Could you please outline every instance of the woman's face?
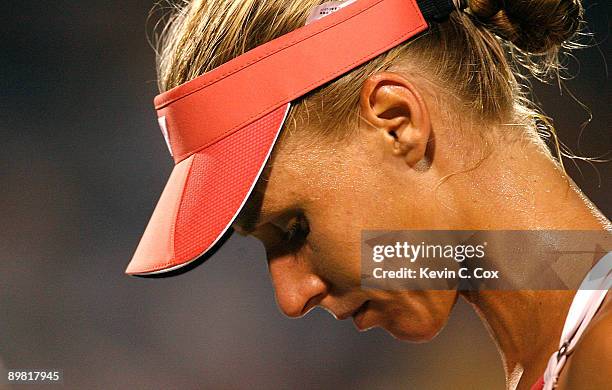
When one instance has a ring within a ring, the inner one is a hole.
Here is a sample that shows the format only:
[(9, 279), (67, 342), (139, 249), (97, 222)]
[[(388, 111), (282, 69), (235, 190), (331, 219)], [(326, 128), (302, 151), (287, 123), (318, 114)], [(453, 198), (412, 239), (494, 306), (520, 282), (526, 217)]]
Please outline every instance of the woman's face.
[(380, 326), (398, 338), (413, 341), (426, 341), (436, 335), (444, 325), (456, 300), (457, 291), (386, 291), (360, 288), (361, 252), (361, 231), (371, 229), (395, 230), (410, 229), (435, 229), (444, 225), (433, 191), (431, 170), (408, 169), (405, 160), (393, 152), (394, 138), (387, 132), (363, 128), (342, 141), (307, 140), (298, 133), (290, 134), (276, 145), (271, 162), (234, 226), (238, 232), (252, 234), (265, 245), (269, 268), (279, 307), (287, 316), (300, 317), (319, 304), (339, 319), (352, 318), (360, 330)]
[(258, 213), (258, 220), (251, 233), (263, 243), (267, 253), (269, 269), (279, 306), (287, 316), (300, 317), (318, 304), (330, 312), (338, 319), (353, 318), (357, 327), (362, 330), (377, 326), (383, 327), (397, 338), (414, 341), (425, 341), (437, 334), (446, 321), (456, 297), (455, 291), (379, 291), (360, 288), (361, 250), (361, 230), (374, 229), (392, 230), (425, 228), (432, 229), (435, 222), (429, 206), (431, 194), (430, 188), (413, 188), (405, 184), (406, 166), (384, 152), (385, 142), (377, 139), (377, 134), (363, 132), (350, 140), (331, 145), (326, 142), (305, 144), (289, 137), (276, 146), (272, 164), (249, 201), (246, 213), (252, 221)]

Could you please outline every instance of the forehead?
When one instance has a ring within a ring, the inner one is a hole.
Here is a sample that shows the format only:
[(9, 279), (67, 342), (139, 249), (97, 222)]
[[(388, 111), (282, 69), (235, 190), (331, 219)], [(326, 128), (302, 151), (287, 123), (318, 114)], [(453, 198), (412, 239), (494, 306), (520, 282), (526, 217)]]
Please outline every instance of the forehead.
[(301, 132), (294, 132), (280, 139), (275, 146), (271, 156), (253, 190), (233, 225), (242, 231), (249, 232), (262, 221), (268, 221), (291, 211), (306, 209), (315, 206), (320, 207), (322, 202), (330, 202), (330, 197), (347, 195), (346, 189), (354, 187), (348, 183), (357, 180), (355, 169), (363, 171), (363, 164), (355, 164), (355, 159), (348, 156), (354, 155), (348, 145), (331, 144), (323, 141), (315, 142)]

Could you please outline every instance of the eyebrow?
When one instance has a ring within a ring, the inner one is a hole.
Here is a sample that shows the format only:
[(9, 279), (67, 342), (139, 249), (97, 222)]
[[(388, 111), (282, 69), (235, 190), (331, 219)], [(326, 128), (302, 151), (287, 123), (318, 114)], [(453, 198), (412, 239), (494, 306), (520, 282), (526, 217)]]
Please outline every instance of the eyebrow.
[(261, 184), (258, 182), (247, 199), (242, 209), (233, 223), (239, 227), (243, 234), (249, 234), (253, 232), (260, 222), (262, 213), (263, 195), (261, 188)]
[(270, 215), (270, 213), (263, 210), (263, 203), (265, 190), (268, 182), (272, 163), (269, 161), (265, 166), (253, 188), (242, 209), (238, 214), (233, 224), (238, 226), (242, 234), (249, 234), (255, 231), (258, 225)]
[(249, 234), (253, 232), (258, 224), (260, 219), (260, 212), (253, 210), (253, 208), (248, 206), (248, 201), (247, 203), (241, 212), (240, 212), (235, 221), (234, 224), (238, 225), (241, 231), (246, 234)]

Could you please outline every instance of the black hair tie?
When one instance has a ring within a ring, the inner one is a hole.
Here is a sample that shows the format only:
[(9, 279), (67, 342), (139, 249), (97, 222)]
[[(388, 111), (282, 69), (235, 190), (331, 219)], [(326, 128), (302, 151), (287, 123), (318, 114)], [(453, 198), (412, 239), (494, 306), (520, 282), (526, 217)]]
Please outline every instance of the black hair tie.
[(458, 8), (461, 9), (461, 5), (465, 2), (460, 0), (457, 0), (457, 6), (453, 0), (417, 0), (418, 5), (423, 15), (426, 20), (431, 21), (440, 22), (446, 20), (450, 13)]

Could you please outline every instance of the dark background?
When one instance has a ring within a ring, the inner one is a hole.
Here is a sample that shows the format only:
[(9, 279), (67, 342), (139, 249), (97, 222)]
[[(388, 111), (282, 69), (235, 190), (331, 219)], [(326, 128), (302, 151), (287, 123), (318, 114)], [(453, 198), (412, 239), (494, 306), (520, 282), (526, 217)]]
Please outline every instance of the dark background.
[[(416, 345), (398, 342), (379, 329), (359, 335), (350, 322), (337, 322), (320, 309), (299, 320), (288, 320), (276, 309), (262, 248), (255, 240), (235, 237), (207, 264), (177, 279), (141, 281), (123, 275), (173, 165), (156, 122), (151, 102), (156, 92), (153, 52), (147, 44), (145, 28), (152, 1), (56, 1), (5, 1), (0, 29), (0, 227), (0, 368), (62, 368), (68, 388), (194, 388), (389, 388), (470, 389), (503, 388), (503, 368), (494, 346), (480, 322), (465, 304), (459, 304), (446, 328), (432, 343)], [(579, 51), (568, 66), (576, 78), (566, 84), (592, 112), (594, 119), (582, 136), (582, 153), (592, 156), (611, 151), (610, 85), (605, 56), (609, 54), (609, 14), (605, 2), (587, 4), (591, 30), (600, 46)], [(565, 92), (561, 95), (558, 86), (534, 85), (546, 112), (554, 118), (562, 140), (576, 151), (579, 127), (589, 114)], [(608, 217), (612, 215), (612, 165), (599, 163), (596, 169), (578, 161), (582, 176), (570, 160), (564, 160), (574, 180)]]

